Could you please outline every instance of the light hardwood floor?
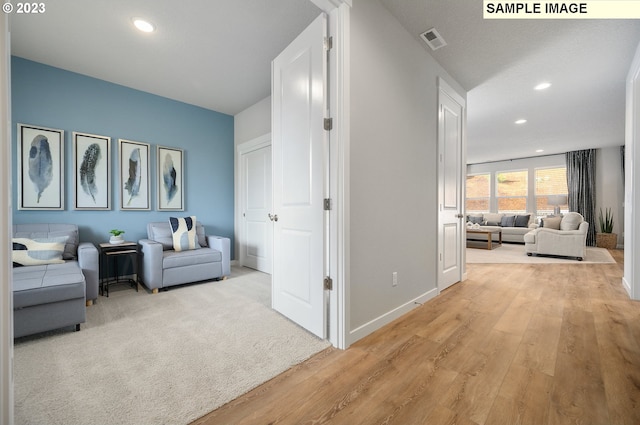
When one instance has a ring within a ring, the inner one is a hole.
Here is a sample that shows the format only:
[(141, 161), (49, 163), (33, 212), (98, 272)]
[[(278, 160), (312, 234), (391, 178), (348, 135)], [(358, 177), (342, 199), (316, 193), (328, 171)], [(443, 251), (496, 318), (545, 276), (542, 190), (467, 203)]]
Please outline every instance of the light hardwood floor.
[(343, 351), (330, 348), (193, 423), (197, 425), (320, 424), (429, 424), (440, 425), (525, 424), (538, 425), (553, 424), (640, 425), (640, 303), (631, 301), (622, 287), (622, 251), (611, 251), (618, 264), (516, 264), (504, 265), (468, 264), (468, 280), (453, 286), (434, 299)]

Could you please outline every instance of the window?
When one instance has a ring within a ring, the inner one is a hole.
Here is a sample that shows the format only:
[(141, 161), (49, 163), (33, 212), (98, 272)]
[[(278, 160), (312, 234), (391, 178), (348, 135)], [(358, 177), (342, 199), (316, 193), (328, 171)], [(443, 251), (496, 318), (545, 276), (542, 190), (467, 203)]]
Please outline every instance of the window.
[(496, 172), (496, 190), (497, 208), (498, 212), (526, 213), (527, 209), (527, 203), (528, 185), (527, 180), (528, 174), (527, 170)]
[(558, 168), (543, 168), (535, 169), (535, 191), (536, 213), (538, 217), (543, 217), (554, 213), (554, 209), (558, 206), (561, 212), (568, 212), (567, 196), (568, 192), (566, 177), (566, 167), (560, 167)]
[(486, 174), (468, 175), (466, 181), (466, 212), (490, 212), (490, 196), (491, 192), (490, 183), (491, 179), (490, 174)]

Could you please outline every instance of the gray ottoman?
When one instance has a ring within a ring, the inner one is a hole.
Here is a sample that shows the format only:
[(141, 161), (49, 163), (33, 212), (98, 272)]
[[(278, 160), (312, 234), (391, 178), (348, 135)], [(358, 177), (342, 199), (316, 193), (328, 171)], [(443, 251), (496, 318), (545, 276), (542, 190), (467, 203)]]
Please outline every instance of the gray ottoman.
[(86, 318), (85, 279), (82, 271), (76, 261), (68, 261), (63, 264), (52, 264), (39, 266), (17, 267), (13, 269), (14, 323), (14, 338), (50, 330), (74, 325), (79, 331), (80, 323), (84, 323)]

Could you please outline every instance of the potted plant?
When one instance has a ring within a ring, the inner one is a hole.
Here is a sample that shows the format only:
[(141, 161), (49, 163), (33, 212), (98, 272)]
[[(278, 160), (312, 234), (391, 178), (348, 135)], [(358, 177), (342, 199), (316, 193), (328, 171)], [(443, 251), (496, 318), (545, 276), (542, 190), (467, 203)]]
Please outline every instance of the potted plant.
[(615, 249), (617, 245), (617, 234), (613, 233), (614, 222), (613, 219), (613, 215), (610, 208), (605, 209), (605, 215), (603, 215), (602, 207), (599, 212), (599, 218), (600, 232), (596, 232), (596, 246), (608, 249)]
[(108, 232), (112, 235), (109, 240), (111, 244), (119, 244), (124, 242), (124, 239), (122, 235), (126, 232), (124, 230), (114, 229), (113, 229)]

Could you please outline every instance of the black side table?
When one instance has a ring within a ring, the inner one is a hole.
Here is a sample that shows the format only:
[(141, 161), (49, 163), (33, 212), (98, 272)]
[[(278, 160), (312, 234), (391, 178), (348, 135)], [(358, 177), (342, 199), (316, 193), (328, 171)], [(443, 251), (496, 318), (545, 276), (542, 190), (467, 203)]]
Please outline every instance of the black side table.
[[(109, 286), (122, 283), (128, 283), (138, 291), (138, 270), (137, 266), (138, 248), (136, 242), (125, 242), (119, 244), (103, 243), (99, 244), (100, 262), (100, 294), (109, 297)], [(120, 260), (130, 260), (135, 274), (135, 279), (121, 279), (122, 275), (122, 270), (120, 267)]]

